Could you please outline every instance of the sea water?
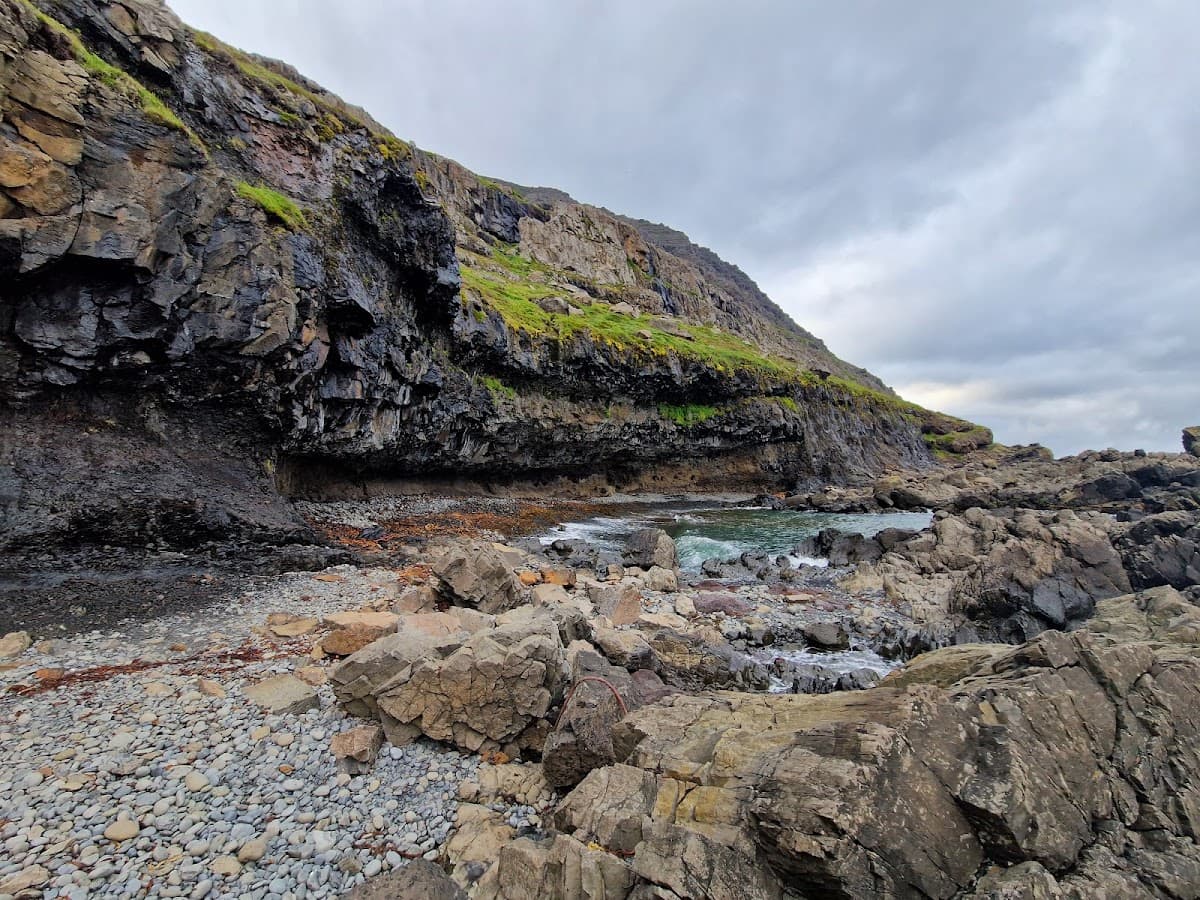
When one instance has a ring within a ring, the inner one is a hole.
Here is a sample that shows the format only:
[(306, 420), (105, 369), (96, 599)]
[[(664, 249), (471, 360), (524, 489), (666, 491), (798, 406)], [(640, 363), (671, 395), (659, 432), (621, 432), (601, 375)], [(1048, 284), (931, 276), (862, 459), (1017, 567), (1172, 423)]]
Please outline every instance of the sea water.
[(800, 510), (776, 510), (748, 505), (729, 505), (712, 501), (691, 499), (680, 501), (660, 501), (614, 504), (612, 511), (576, 521), (568, 521), (540, 536), (545, 545), (559, 539), (581, 540), (599, 549), (621, 552), (630, 533), (645, 527), (661, 527), (675, 540), (681, 569), (686, 572), (698, 573), (702, 562), (710, 558), (733, 559), (748, 551), (766, 552), (773, 558), (781, 555), (789, 557), (794, 565), (826, 566), (826, 559), (796, 556), (793, 551), (798, 543), (828, 528), (870, 536), (888, 528), (920, 530), (931, 524), (931, 514), (927, 512), (834, 513)]

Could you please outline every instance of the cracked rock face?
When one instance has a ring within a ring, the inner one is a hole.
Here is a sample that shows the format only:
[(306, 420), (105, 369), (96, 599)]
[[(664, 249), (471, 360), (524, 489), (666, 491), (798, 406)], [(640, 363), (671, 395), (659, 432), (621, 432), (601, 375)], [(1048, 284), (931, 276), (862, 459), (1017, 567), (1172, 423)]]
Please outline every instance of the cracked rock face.
[(545, 735), (529, 736), (526, 731), (536, 732), (566, 680), (564, 648), (559, 623), (550, 612), (526, 607), (498, 617), (493, 627), (441, 637), (422, 632), (401, 631), (373, 643), (348, 658), (330, 676), (336, 693), (350, 712), (380, 718), (390, 743), (404, 743), (421, 734), (472, 751), (513, 748), (526, 739), (540, 741)]
[[(614, 740), (621, 763), (595, 770), (560, 804), (553, 819), (559, 834), (517, 840), (502, 849), (473, 896), (520, 899), (531, 884), (545, 897), (572, 897), (587, 884), (601, 898), (666, 897), (754, 898), (811, 897), (1059, 898), (1188, 896), (1200, 876), (1196, 835), (1200, 765), (1200, 645), (1196, 644), (1197, 609), (1169, 588), (1103, 601), (1095, 627), (1070, 634), (1049, 631), (1015, 650), (975, 653), (965, 666), (958, 648), (930, 653), (908, 678), (864, 692), (818, 696), (678, 695), (635, 712), (617, 726)], [(940, 653), (956, 657), (949, 667), (930, 663)], [(963, 676), (941, 687), (955, 669)]]
[[(63, 540), (94, 520), (115, 519), (115, 541), (188, 546), (241, 532), (267, 544), (296, 539), (305, 526), (278, 503), (278, 491), (306, 491), (340, 476), (467, 473), (495, 479), (558, 473), (627, 482), (651, 467), (665, 483), (729, 485), (804, 478), (861, 479), (889, 465), (929, 463), (919, 430), (894, 404), (865, 400), (825, 382), (800, 384), (687, 356), (636, 353), (591, 335), (529, 334), (460, 295), (459, 258), (469, 244), (488, 252), (519, 242), (522, 259), (578, 264), (660, 308), (660, 327), (674, 333), (688, 323), (707, 323), (774, 353), (880, 388), (875, 378), (842, 362), (785, 317), (741, 272), (666, 228), (617, 219), (564, 198), (516, 200), (509, 189), (395, 139), (367, 116), (278, 62), (250, 56), (189, 29), (156, 0), (67, 0), (45, 6), (58, 23), (42, 20), (25, 0), (0, 0), (0, 398), (0, 468), (8, 541), (19, 546)], [(717, 403), (723, 412), (702, 422), (675, 421), (660, 408)], [(610, 303), (611, 294), (577, 273), (574, 304)], [(629, 260), (653, 270), (662, 290), (632, 285)], [(163, 508), (179, 509), (192, 527), (164, 527)]]

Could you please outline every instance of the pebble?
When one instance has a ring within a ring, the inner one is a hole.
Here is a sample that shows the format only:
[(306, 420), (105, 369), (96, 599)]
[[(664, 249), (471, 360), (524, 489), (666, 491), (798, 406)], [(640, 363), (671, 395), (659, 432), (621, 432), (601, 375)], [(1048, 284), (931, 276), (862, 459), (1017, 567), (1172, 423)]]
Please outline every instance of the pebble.
[[(283, 609), (314, 616), (360, 607), (371, 571), (339, 567), (347, 582), (325, 586), (306, 573), (273, 577), (261, 588), (205, 610), (123, 626), (123, 630), (79, 634), (57, 650), (54, 664), (71, 672), (136, 659), (166, 661), (149, 671), (124, 673), (27, 697), (5, 688), (30, 681), (47, 658), (32, 648), (0, 680), (0, 884), (29, 872), (47, 898), (188, 897), (244, 897), (256, 900), (318, 900), (342, 896), (369, 875), (405, 865), (405, 855), (434, 852), (449, 835), (450, 824), (422, 829), (416, 824), (454, 821), (458, 782), (475, 778), (478, 759), (424, 742), (385, 748), (369, 775), (354, 778), (339, 771), (328, 748), (330, 737), (361, 723), (339, 710), (329, 684), (316, 687), (322, 706), (299, 716), (270, 716), (242, 696), (243, 685), (311, 663), (308, 659), (264, 658), (229, 666), (227, 659), (206, 673), (201, 662), (174, 657), (166, 649), (174, 644), (206, 649), (214, 626), (229, 635), (221, 650), (260, 640), (249, 629), (260, 627), (269, 612)], [(378, 569), (380, 583), (395, 584), (395, 572)]]

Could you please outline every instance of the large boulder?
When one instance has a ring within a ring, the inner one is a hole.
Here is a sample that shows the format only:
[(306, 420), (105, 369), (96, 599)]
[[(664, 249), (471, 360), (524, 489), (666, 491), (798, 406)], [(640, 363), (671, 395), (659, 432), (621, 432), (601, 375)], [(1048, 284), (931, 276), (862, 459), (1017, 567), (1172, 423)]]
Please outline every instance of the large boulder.
[(546, 716), (564, 681), (564, 629), (570, 635), (572, 626), (542, 608), (527, 607), (498, 616), (494, 624), (469, 635), (464, 632), (447, 635), (403, 631), (373, 643), (347, 659), (330, 675), (336, 695), (351, 713), (379, 717), (391, 742), (396, 743), (422, 735), (472, 751), (509, 747)]
[(497, 613), (513, 608), (522, 602), (523, 594), (522, 587), (508, 560), (492, 545), (462, 544), (451, 547), (434, 561), (431, 569), (438, 580), (437, 590), (443, 599), (454, 605), (472, 607), (486, 613)]
[(626, 564), (649, 570), (655, 566), (670, 570), (677, 569), (678, 563), (675, 542), (664, 530), (656, 528), (646, 528), (635, 532), (628, 538), (623, 556)]

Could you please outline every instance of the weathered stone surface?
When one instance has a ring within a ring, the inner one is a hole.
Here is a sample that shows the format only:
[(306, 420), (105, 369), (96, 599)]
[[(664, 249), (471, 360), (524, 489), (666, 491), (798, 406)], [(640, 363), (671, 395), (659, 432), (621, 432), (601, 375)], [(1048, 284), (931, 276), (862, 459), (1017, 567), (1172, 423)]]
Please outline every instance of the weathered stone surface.
[(970, 623), (980, 634), (1004, 641), (1022, 640), (1047, 628), (1063, 628), (1088, 618), (1097, 600), (1126, 593), (1131, 585), (1114, 542), (1121, 528), (1107, 516), (1091, 512), (1016, 510), (987, 510), (972, 508), (958, 516), (939, 512), (931, 530), (894, 546), (875, 563), (863, 563), (844, 585), (851, 589), (882, 588), (890, 599), (901, 604), (919, 623), (935, 623), (957, 618)]
[(1183, 429), (1182, 441), (1185, 452), (1195, 456), (1200, 456), (1200, 426), (1191, 426)]
[(23, 630), (6, 634), (0, 638), (0, 659), (9, 659), (18, 656), (31, 646), (32, 641), (28, 633)]
[(330, 748), (341, 770), (354, 774), (360, 774), (370, 771), (374, 764), (384, 739), (382, 727), (371, 725), (353, 728), (335, 735), (331, 740)]
[(837, 650), (849, 648), (849, 636), (843, 624), (835, 621), (820, 621), (805, 624), (802, 628), (803, 637), (811, 645), (821, 649)]
[(466, 893), (439, 866), (427, 860), (417, 859), (409, 862), (401, 869), (369, 878), (344, 895), (345, 900), (466, 900)]
[(319, 699), (315, 690), (308, 684), (293, 675), (281, 674), (244, 687), (244, 694), (253, 702), (263, 707), (270, 713), (280, 715), (298, 715), (310, 709), (319, 708)]
[(618, 763), (592, 771), (559, 805), (552, 822), (561, 833), (538, 843), (520, 839), (501, 849), (495, 865), (478, 882), (484, 897), (517, 898), (531, 885), (546, 896), (572, 896), (580, 876), (548, 852), (550, 847), (599, 845), (614, 852), (616, 893), (595, 896), (769, 898), (789, 896), (999, 898), (1190, 897), (1200, 870), (1200, 851), (1193, 839), (1200, 758), (1200, 652), (1193, 608), (1168, 588), (1102, 601), (1092, 627), (1070, 635), (1050, 631), (1017, 648), (975, 647), (936, 651), (873, 691), (816, 696), (724, 694), (673, 697), (634, 712), (613, 730)]
[[(2, 0), (0, 112), (8, 128), (0, 140), (0, 282), (12, 286), (0, 332), (3, 465), (19, 479), (5, 543), (96, 542), (141, 548), (160, 540), (174, 547), (247, 539), (274, 548), (284, 535), (309, 543), (315, 536), (278, 494), (278, 485), (386, 472), (506, 476), (562, 470), (655, 469), (662, 483), (723, 486), (802, 476), (840, 477), (929, 461), (919, 429), (886, 398), (849, 397), (833, 380), (814, 384), (713, 363), (702, 354), (643, 352), (660, 332), (688, 338), (699, 323), (738, 335), (754, 348), (882, 390), (879, 379), (838, 359), (792, 321), (741, 272), (672, 230), (579, 204), (560, 192), (527, 197), (432, 153), (405, 148), (368, 116), (308, 80), (295, 92), (254, 76), (159, 7), (74, 0), (56, 3), (53, 14), (84, 37), (88, 50), (150, 87), (182, 124), (145, 115), (134, 82), (111, 84), (82, 67), (64, 41), (16, 0)], [(545, 265), (563, 316), (595, 302), (653, 316), (639, 326), (641, 346), (621, 346), (585, 329), (571, 336), (521, 333), (459, 275), (460, 266), (497, 268), (487, 258), (497, 238)], [(272, 190), (304, 216), (289, 223), (238, 192), (240, 182)], [(699, 424), (677, 423), (659, 412), (663, 403), (720, 404), (723, 415)], [(544, 411), (530, 416), (506, 390), (491, 391), (479, 376), (520, 384)], [(630, 415), (596, 417), (597, 397), (628, 397)], [(95, 426), (86, 451), (61, 437)], [(265, 459), (286, 464), (278, 482), (260, 463)], [(171, 450), (180, 446), (207, 447), (203, 460)]]
[(564, 653), (559, 621), (546, 609), (524, 608), (498, 617), (493, 627), (446, 636), (401, 632), (377, 641), (350, 657), (331, 674), (335, 692), (351, 713), (380, 717), (390, 741), (393, 733), (418, 733), (472, 750), (496, 749), (517, 739), (524, 730), (547, 715), (555, 692), (562, 685)]
[(490, 545), (457, 545), (435, 561), (433, 571), (439, 580), (438, 591), (449, 602), (478, 609), (487, 613), (497, 613), (513, 608), (522, 600), (522, 587), (507, 561)]
[(635, 623), (642, 614), (642, 594), (634, 584), (589, 584), (587, 592), (598, 614), (606, 616), (614, 627)]
[(648, 570), (655, 566), (673, 571), (678, 565), (675, 543), (665, 531), (655, 528), (646, 528), (633, 533), (627, 541), (624, 556), (625, 564), (637, 566)]

